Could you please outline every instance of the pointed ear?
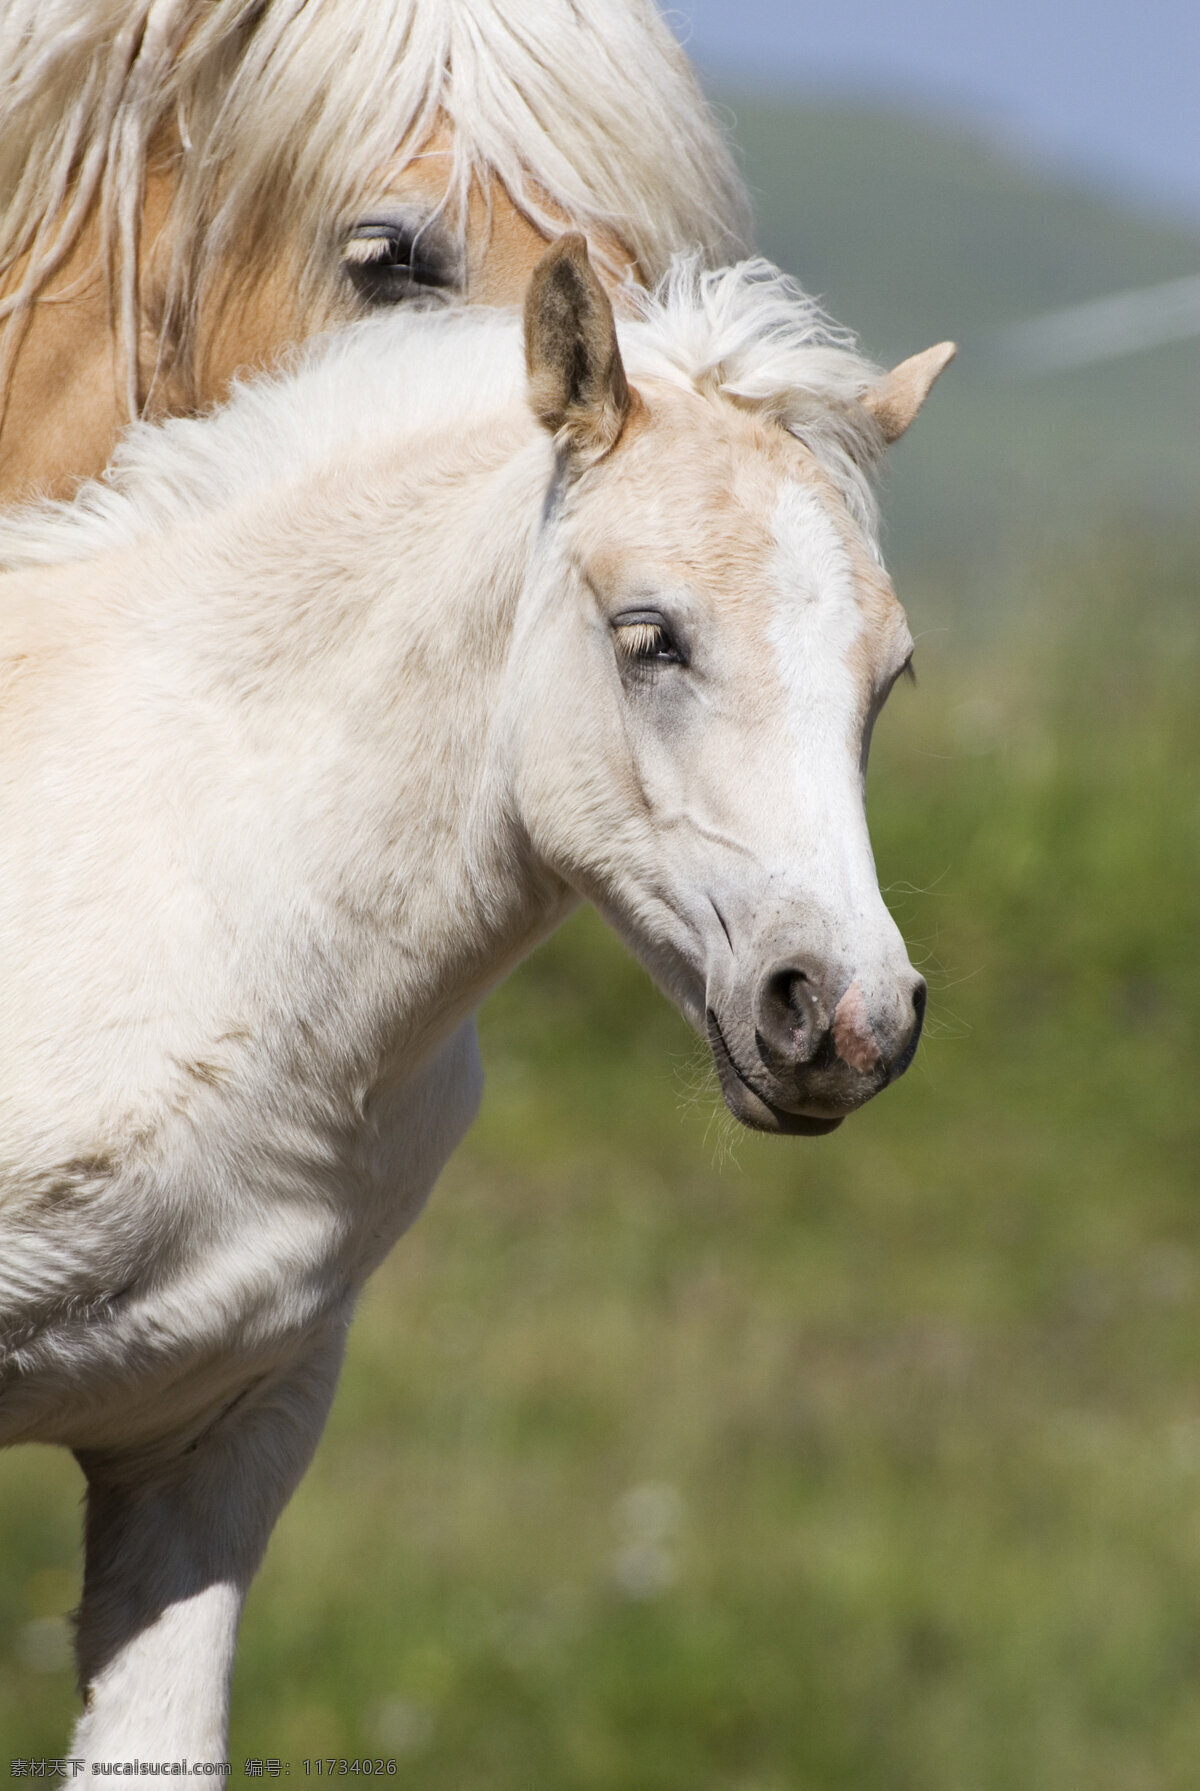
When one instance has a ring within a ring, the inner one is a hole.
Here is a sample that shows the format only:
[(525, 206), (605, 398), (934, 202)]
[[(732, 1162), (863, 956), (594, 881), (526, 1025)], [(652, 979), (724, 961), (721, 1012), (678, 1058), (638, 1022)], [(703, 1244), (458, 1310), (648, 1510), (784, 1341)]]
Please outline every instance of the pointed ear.
[(563, 433), (569, 450), (586, 461), (597, 459), (615, 444), (630, 408), (630, 394), (619, 352), (611, 303), (592, 267), (583, 235), (569, 233), (558, 240), (542, 257), (533, 271), (524, 304), (524, 330), (529, 402), (540, 423), (553, 434)]
[(886, 443), (890, 444), (903, 435), (918, 414), (935, 381), (956, 354), (956, 343), (943, 342), (903, 361), (863, 394), (861, 402), (880, 426)]

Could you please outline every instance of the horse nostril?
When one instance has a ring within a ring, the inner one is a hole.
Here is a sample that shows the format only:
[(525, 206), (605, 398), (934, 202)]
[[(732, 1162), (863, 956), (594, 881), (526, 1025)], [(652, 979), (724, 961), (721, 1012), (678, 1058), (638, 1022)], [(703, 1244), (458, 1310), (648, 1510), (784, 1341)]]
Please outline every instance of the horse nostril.
[(921, 1037), (927, 1002), (927, 986), (924, 978), (918, 978), (912, 993), (912, 1003), (914, 1014), (914, 1021), (908, 1038), (889, 1071), (888, 1080), (893, 1081), (903, 1074), (913, 1060)]
[(782, 1060), (787, 1067), (809, 1060), (827, 1027), (827, 1021), (809, 973), (794, 963), (778, 967), (767, 976), (762, 987), (757, 1018), (759, 1044), (766, 1057)]

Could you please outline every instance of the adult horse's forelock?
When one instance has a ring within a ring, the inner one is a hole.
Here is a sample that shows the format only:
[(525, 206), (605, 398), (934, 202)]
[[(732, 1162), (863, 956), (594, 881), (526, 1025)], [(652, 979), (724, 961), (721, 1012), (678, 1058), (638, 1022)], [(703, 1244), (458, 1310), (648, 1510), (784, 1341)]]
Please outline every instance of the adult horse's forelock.
[(739, 249), (749, 227), (747, 202), (724, 138), (677, 43), (649, 0), (543, 0), (530, 15), (499, 0), (282, 0), (133, 0), (98, 8), (94, 0), (9, 0), (0, 28), (0, 283), (10, 287), (0, 305), (16, 322), (66, 257), (93, 205), (101, 204), (110, 265), (120, 268), (119, 307), (134, 382), (139, 218), (148, 160), (158, 146), (168, 157), (175, 182), (168, 225), (172, 252), (166, 327), (175, 353), (186, 363), (202, 289), (220, 254), (252, 244), (261, 270), (289, 243), (294, 276), (316, 290), (330, 275), (330, 235), (347, 228), (382, 169), (396, 174), (444, 126), (450, 158), (444, 208), (461, 231), (470, 183), (482, 173), (499, 179), (523, 213), (550, 236), (570, 222), (625, 245), (644, 278), (657, 279), (674, 252), (693, 242), (714, 262)]

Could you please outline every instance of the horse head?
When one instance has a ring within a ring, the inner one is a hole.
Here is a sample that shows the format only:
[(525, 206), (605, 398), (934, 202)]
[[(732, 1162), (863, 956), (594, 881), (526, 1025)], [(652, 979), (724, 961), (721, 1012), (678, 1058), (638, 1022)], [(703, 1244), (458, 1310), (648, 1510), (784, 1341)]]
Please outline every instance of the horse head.
[(912, 638), (873, 541), (861, 468), (908, 427), (953, 348), (945, 344), (864, 383), (858, 359), (810, 346), (815, 386), (858, 374), (858, 392), (798, 392), (769, 368), (783, 357), (780, 289), (740, 274), (747, 315), (763, 324), (757, 371), (735, 341), (736, 273), (698, 276), (711, 308), (727, 303), (725, 367), (709, 361), (688, 376), (635, 327), (628, 375), (609, 303), (579, 237), (564, 238), (536, 270), (524, 308), (530, 404), (556, 443), (548, 545), (537, 597), (517, 630), (511, 720), (523, 823), (543, 860), (602, 910), (710, 1044), (726, 1103), (743, 1123), (770, 1132), (825, 1132), (904, 1071), (918, 1046), (926, 991), (879, 891), (865, 820), (864, 781), (872, 728), (894, 682), (912, 663)]
[(54, 7), (18, 6), (4, 38), (0, 119), (0, 494), (71, 490), (106, 464), (122, 421), (202, 410), (223, 399), (238, 372), (273, 363), (285, 348), (363, 315), (414, 304), (517, 304), (545, 244), (566, 227), (586, 231), (611, 285), (630, 272), (652, 284), (683, 244), (699, 244), (714, 263), (740, 250), (748, 229), (748, 203), (726, 142), (668, 25), (645, 0), (543, 0), (533, 9), (474, 0), (255, 0), (58, 0)]

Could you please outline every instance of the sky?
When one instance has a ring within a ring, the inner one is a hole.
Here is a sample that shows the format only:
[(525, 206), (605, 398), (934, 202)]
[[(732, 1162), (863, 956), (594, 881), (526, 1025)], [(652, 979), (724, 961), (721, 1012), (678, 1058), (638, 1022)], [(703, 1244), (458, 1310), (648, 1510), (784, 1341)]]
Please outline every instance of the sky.
[(665, 0), (672, 23), (713, 85), (747, 83), (829, 96), (871, 96), (917, 111), (972, 119), (980, 130), (1007, 147), (1183, 219), (1200, 222), (1200, 0), (837, 0), (827, 10), (805, 0)]

